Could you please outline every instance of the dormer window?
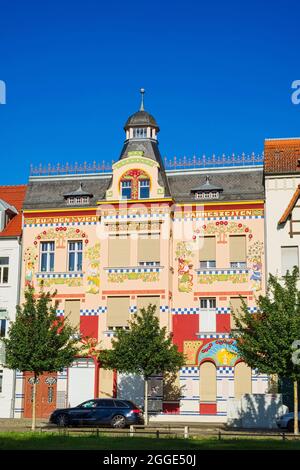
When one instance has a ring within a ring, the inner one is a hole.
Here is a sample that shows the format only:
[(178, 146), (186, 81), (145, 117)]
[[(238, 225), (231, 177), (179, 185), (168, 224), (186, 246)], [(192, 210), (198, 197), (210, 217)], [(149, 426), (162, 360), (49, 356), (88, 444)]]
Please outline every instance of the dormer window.
[(144, 170), (138, 169), (131, 169), (122, 175), (120, 182), (120, 195), (121, 199), (130, 199), (135, 200), (142, 199), (146, 199), (150, 197), (150, 179), (148, 174)]
[(124, 199), (131, 199), (131, 181), (122, 181), (121, 184), (121, 198)]
[(148, 179), (144, 179), (146, 180), (140, 180), (139, 183), (139, 199), (145, 199), (149, 198), (150, 192), (150, 180)]
[(147, 128), (133, 128), (133, 138), (146, 138), (147, 136)]
[(82, 183), (81, 183), (78, 189), (75, 191), (65, 194), (64, 193), (64, 197), (67, 201), (67, 205), (86, 205), (90, 203), (90, 199), (94, 196), (93, 195), (84, 190), (83, 187)]
[(202, 200), (206, 200), (219, 199), (220, 195), (223, 190), (223, 188), (219, 186), (216, 186), (210, 183), (210, 179), (209, 176), (206, 176), (206, 180), (204, 184), (199, 186), (199, 187), (191, 189), (191, 193), (194, 194), (194, 198), (197, 199)]

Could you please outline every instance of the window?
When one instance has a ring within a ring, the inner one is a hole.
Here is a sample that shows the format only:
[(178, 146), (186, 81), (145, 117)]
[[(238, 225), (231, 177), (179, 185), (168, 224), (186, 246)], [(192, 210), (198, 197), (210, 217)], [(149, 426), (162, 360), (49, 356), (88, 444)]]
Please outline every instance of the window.
[(243, 394), (251, 394), (252, 392), (251, 368), (243, 362), (238, 362), (240, 363), (237, 363), (234, 369), (234, 395), (236, 399), (240, 399), (241, 398)]
[(130, 297), (108, 297), (107, 302), (107, 324), (108, 330), (112, 330), (119, 327), (121, 328), (128, 327), (129, 313)]
[(136, 138), (146, 138), (147, 136), (147, 128), (134, 128), (133, 131), (133, 137)]
[(246, 256), (246, 236), (242, 235), (243, 236), (231, 236), (229, 237), (230, 243), (230, 267), (234, 269), (238, 269), (245, 268), (247, 267)]
[(8, 283), (9, 267), (9, 257), (0, 257), (0, 284), (6, 284)]
[(140, 313), (140, 309), (144, 308), (147, 309), (150, 304), (156, 306), (155, 315), (159, 316), (160, 310), (160, 297), (158, 296), (138, 296), (137, 299), (137, 307), (138, 313)]
[(54, 271), (54, 258), (55, 242), (41, 242), (41, 271), (44, 272), (50, 272)]
[(4, 319), (0, 319), (0, 336), (1, 338), (5, 337), (6, 329), (6, 320)]
[(281, 272), (282, 276), (286, 275), (287, 271), (292, 272), (294, 266), (299, 266), (298, 246), (292, 246), (288, 247), (281, 247)]
[(149, 198), (150, 190), (150, 180), (148, 179), (144, 180), (140, 180), (139, 183), (139, 197), (140, 199), (144, 199)]
[(82, 271), (82, 241), (75, 241), (73, 242), (69, 242), (68, 245), (68, 270), (71, 271), (76, 271), (74, 272)]
[(71, 196), (73, 197), (68, 197), (67, 201), (68, 205), (81, 205), (88, 204), (90, 201), (90, 197), (88, 196), (79, 196), (75, 197)]
[(195, 192), (195, 199), (219, 199), (219, 196), (221, 194), (217, 191), (215, 192), (208, 192), (210, 193), (204, 192)]
[(215, 268), (216, 266), (216, 241), (215, 237), (201, 237), (200, 240), (199, 256), (200, 268)]
[(69, 318), (68, 319), (71, 325), (76, 328), (80, 323), (80, 300), (66, 300), (65, 303), (65, 316)]
[(0, 393), (2, 393), (3, 385), (3, 370), (0, 370)]
[[(216, 368), (214, 364), (210, 362), (203, 362), (200, 367), (200, 401), (201, 403), (205, 402), (212, 403), (216, 402), (217, 388)], [(201, 413), (201, 406), (200, 411)]]
[(230, 319), (230, 324), (231, 330), (236, 329), (236, 326), (234, 318), (232, 314), (232, 310), (239, 318), (240, 319), (242, 319), (244, 313), (242, 310), (242, 299), (247, 305), (247, 297), (241, 297), (243, 298), (237, 297), (231, 297), (230, 300), (230, 306), (231, 310)]
[(97, 405), (97, 401), (95, 400), (91, 400), (86, 402), (85, 402), (82, 404), (81, 405), (82, 408), (88, 408), (86, 409), (95, 408)]
[(96, 401), (97, 405), (96, 406), (100, 408), (115, 408), (115, 404), (114, 400), (110, 399), (101, 399)]
[(152, 234), (144, 234), (139, 236), (138, 241), (138, 264), (141, 266), (155, 266), (160, 264), (160, 238), (159, 234)]
[(130, 236), (126, 235), (119, 235), (115, 236), (110, 236), (108, 242), (108, 257), (109, 267), (127, 267), (131, 265), (130, 260)]
[(216, 299), (214, 298), (201, 298), (200, 301), (199, 325), (199, 331), (202, 332), (216, 332)]
[(124, 199), (131, 199), (131, 181), (121, 181), (121, 198)]

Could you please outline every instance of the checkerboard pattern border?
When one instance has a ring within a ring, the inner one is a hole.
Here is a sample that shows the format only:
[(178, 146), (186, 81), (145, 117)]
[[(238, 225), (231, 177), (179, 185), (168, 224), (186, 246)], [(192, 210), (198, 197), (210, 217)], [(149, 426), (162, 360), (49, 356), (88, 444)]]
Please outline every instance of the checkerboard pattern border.
[(195, 314), (199, 314), (199, 307), (185, 307), (183, 308), (172, 308), (172, 314), (175, 315)]
[(213, 338), (220, 339), (225, 339), (230, 337), (230, 335), (226, 333), (206, 333), (208, 334), (202, 333), (198, 333), (197, 336), (198, 338), (203, 339), (215, 339)]
[(196, 271), (198, 275), (224, 275), (222, 274), (228, 275), (241, 274), (245, 274), (249, 273), (249, 270), (247, 269), (241, 269), (219, 270), (203, 270), (197, 269)]
[(32, 224), (24, 224), (24, 228), (33, 228), (56, 227), (60, 227), (79, 226), (85, 226), (100, 225), (100, 223), (96, 221), (92, 222), (80, 222), (60, 223), (56, 223)]
[(202, 217), (194, 217), (196, 218), (189, 217), (183, 218), (179, 217), (175, 217), (173, 221), (178, 222), (185, 221), (183, 222), (194, 221), (220, 221), (241, 220), (247, 220), (260, 219), (264, 219), (264, 215), (260, 215), (258, 216), (242, 216), (222, 217), (206, 217), (208, 218)]
[(107, 271), (109, 273), (143, 273), (160, 272), (162, 269), (162, 267), (146, 267), (144, 268), (106, 268), (105, 271)]
[(83, 273), (37, 273), (36, 276), (39, 279), (57, 279), (61, 278), (65, 279), (76, 278), (83, 278)]
[(166, 213), (160, 214), (154, 213), (155, 214), (150, 214), (146, 213), (148, 214), (131, 214), (119, 215), (115, 215), (103, 216), (103, 220), (105, 221), (110, 220), (121, 220), (134, 219), (132, 220), (141, 219), (158, 219), (167, 218), (168, 214)]

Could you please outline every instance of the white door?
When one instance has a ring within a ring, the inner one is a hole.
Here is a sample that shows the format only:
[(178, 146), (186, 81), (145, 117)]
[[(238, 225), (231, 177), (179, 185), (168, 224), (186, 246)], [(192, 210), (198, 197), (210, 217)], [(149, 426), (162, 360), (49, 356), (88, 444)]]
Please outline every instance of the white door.
[(94, 398), (94, 387), (95, 365), (92, 359), (85, 358), (81, 358), (74, 361), (72, 365), (68, 370), (68, 405), (72, 407), (76, 406), (85, 401)]

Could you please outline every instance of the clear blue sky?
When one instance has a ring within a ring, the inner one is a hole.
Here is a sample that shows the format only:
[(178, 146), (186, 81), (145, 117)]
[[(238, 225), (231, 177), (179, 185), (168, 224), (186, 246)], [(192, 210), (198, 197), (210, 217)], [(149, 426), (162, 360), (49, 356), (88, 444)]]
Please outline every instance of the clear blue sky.
[(7, 82), (7, 105), (0, 105), (0, 128), (1, 184), (19, 184), (27, 181), (30, 164), (84, 161), (117, 160), (124, 139), (123, 126), (128, 116), (139, 108), (139, 87), (146, 88), (145, 108), (156, 117), (161, 129), (159, 136), (161, 153), (166, 157), (208, 154), (262, 152), (264, 138), (300, 136), (300, 107), (291, 103), (291, 83), (300, 78), (299, 42), (300, 34), (300, 1), (242, 1), (153, 0), (145, 1), (55, 0), (46, 2), (34, 0), (0, 0), (0, 80)]

